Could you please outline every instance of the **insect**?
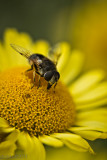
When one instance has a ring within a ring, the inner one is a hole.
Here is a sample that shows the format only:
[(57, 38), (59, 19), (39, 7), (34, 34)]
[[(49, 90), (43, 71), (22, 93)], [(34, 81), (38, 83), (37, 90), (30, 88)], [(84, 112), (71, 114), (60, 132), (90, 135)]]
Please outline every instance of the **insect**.
[[(56, 68), (57, 61), (60, 57), (58, 52), (58, 56), (54, 56), (59, 58), (56, 58), (55, 62), (54, 62), (50, 59), (41, 54), (37, 53), (33, 53), (30, 51), (24, 48), (14, 44), (11, 44), (11, 47), (16, 51), (22, 55), (26, 58), (27, 58), (31, 66), (31, 68), (27, 70), (27, 72), (33, 70), (33, 79), (35, 84), (35, 74), (37, 73), (39, 76), (39, 82), (38, 89), (40, 86), (40, 77), (44, 77), (45, 80), (48, 81), (47, 90), (49, 90), (54, 83), (54, 88), (55, 88), (60, 77), (60, 75)], [(51, 49), (49, 52), (50, 57), (53, 58), (52, 53), (55, 54), (53, 53), (57, 50), (55, 49)], [(34, 85), (34, 83), (32, 87), (33, 89)]]

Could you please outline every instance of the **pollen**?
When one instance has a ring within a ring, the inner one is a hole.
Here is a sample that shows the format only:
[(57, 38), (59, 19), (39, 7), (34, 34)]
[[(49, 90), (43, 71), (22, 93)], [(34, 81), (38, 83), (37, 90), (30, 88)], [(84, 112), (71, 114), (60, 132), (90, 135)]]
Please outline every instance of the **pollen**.
[(59, 80), (54, 93), (54, 87), (53, 87), (49, 90), (45, 89), (47, 88), (47, 80), (46, 82), (42, 76), (40, 80), (41, 84), (39, 88), (38, 87), (38, 75), (36, 75), (36, 81), (34, 86), (32, 89), (33, 81), (33, 72), (31, 71), (26, 73), (26, 68), (19, 67), (19, 68), (10, 69), (10, 70), (1, 73), (0, 76), (0, 117), (1, 117), (8, 121), (9, 125), (16, 128), (22, 131), (28, 132), (31, 136), (48, 135), (52, 133), (64, 132), (66, 130), (73, 124), (75, 117), (75, 107), (73, 103), (72, 98), (65, 85), (63, 85)]

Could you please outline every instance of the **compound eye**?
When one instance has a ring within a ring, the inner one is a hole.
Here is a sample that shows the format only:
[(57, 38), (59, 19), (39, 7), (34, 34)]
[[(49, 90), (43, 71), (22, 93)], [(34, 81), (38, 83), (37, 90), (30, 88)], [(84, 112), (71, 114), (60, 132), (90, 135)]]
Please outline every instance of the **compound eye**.
[(53, 71), (47, 71), (44, 75), (45, 80), (49, 81), (52, 77), (53, 75)]
[(60, 76), (59, 72), (55, 71), (54, 74), (56, 83), (59, 79), (60, 77)]

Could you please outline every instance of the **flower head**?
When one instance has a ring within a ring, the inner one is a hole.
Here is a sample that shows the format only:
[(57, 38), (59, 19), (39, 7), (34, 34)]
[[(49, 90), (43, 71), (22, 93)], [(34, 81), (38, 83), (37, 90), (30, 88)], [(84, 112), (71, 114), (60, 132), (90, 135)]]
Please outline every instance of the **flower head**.
[[(102, 70), (89, 71), (79, 78), (77, 78), (79, 75), (83, 66), (83, 62), (84, 58), (83, 54), (76, 50), (72, 51), (68, 43), (64, 42), (59, 44), (62, 54), (58, 62), (57, 68), (60, 73), (61, 77), (55, 90), (55, 94), (52, 87), (48, 92), (46, 88), (47, 83), (43, 77), (41, 77), (41, 85), (38, 89), (38, 82), (36, 81), (35, 85), (31, 90), (31, 86), (33, 82), (32, 71), (25, 73), (26, 69), (28, 68), (28, 64), (25, 58), (20, 55), (16, 53), (9, 47), (10, 43), (18, 44), (31, 50), (35, 53), (40, 53), (46, 56), (49, 49), (49, 45), (47, 42), (43, 41), (32, 42), (31, 38), (27, 34), (23, 33), (19, 33), (15, 30), (7, 30), (5, 33), (5, 37), (4, 44), (0, 46), (1, 61), (0, 70), (1, 70), (0, 77), (0, 155), (2, 158), (6, 158), (21, 154), (26, 155), (23, 159), (45, 159), (45, 150), (43, 144), (49, 145), (55, 147), (60, 147), (65, 145), (74, 150), (83, 152), (88, 151), (94, 154), (94, 152), (86, 140), (94, 140), (100, 138), (104, 139), (107, 138), (107, 126), (106, 122), (107, 110), (105, 106), (107, 103), (107, 82), (103, 82), (105, 74)], [(38, 75), (36, 75), (36, 80), (38, 79)]]
[[(34, 88), (31, 88), (31, 84), (32, 74), (31, 73), (27, 73), (26, 77), (24, 73), (26, 69), (27, 68), (14, 68), (16, 69), (11, 69), (2, 73), (0, 77), (0, 101), (1, 105), (0, 112), (0, 117), (1, 117), (8, 121), (10, 125), (22, 131), (27, 131), (31, 136), (48, 135), (51, 133), (63, 132), (64, 131), (71, 126), (74, 120), (74, 105), (72, 99), (72, 98), (66, 87), (59, 82), (57, 87), (56, 88), (56, 92), (54, 93), (52, 89), (48, 91), (47, 92), (46, 86), (47, 84), (43, 77), (42, 79), (41, 77), (41, 87), (38, 88), (38, 82)], [(36, 79), (38, 78), (36, 74)], [(5, 98), (7, 100), (4, 100), (4, 96)], [(33, 79), (32, 82), (33, 84)]]

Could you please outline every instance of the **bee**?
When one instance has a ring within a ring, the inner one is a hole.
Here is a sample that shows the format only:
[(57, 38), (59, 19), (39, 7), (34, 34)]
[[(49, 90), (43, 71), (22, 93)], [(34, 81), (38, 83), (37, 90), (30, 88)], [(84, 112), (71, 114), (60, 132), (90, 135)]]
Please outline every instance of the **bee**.
[[(39, 76), (39, 82), (38, 89), (40, 86), (40, 77), (44, 77), (45, 80), (48, 81), (47, 90), (49, 90), (52, 86), (54, 83), (54, 90), (60, 77), (60, 75), (56, 68), (57, 62), (59, 58), (60, 57), (59, 54), (60, 56), (59, 52), (58, 55), (59, 56), (55, 56), (56, 62), (53, 62), (51, 59), (53, 58), (54, 52), (57, 52), (57, 47), (53, 49), (53, 48), (49, 51), (48, 55), (50, 56), (50, 59), (39, 53), (33, 53), (30, 51), (20, 46), (14, 44), (10, 44), (13, 49), (22, 55), (26, 58), (28, 59), (29, 63), (31, 66), (32, 67), (25, 72), (27, 72), (33, 70), (33, 80), (35, 84), (35, 78), (36, 72)], [(34, 83), (32, 87), (32, 88), (34, 87)], [(57, 57), (58, 57), (57, 59), (56, 57)]]

